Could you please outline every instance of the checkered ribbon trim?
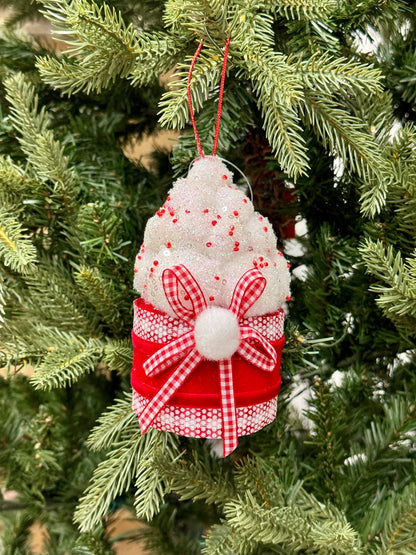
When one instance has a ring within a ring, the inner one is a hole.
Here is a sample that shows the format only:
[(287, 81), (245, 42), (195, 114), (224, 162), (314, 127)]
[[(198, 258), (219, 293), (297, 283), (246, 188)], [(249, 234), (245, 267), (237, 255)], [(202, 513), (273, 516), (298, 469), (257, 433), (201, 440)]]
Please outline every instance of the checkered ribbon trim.
[[(140, 414), (139, 419), (142, 434), (146, 431), (152, 422), (194, 369), (199, 365), (203, 358), (196, 348), (193, 328), (164, 346), (151, 356), (143, 365), (145, 371), (148, 376), (153, 376), (162, 372), (180, 360), (180, 364)], [(196, 318), (207, 306), (202, 290), (188, 269), (183, 264), (164, 271), (162, 277), (165, 294), (170, 305), (177, 316), (193, 326)], [(232, 358), (218, 361), (223, 429), (223, 456), (230, 454), (238, 444), (236, 411), (232, 369)], [(275, 367), (277, 359), (274, 347), (261, 333), (247, 325), (240, 325), (240, 345), (236, 352), (250, 363), (267, 372), (271, 372)], [(239, 321), (262, 294), (266, 285), (266, 278), (256, 269), (251, 269), (241, 277), (234, 290), (229, 310), (235, 314)]]

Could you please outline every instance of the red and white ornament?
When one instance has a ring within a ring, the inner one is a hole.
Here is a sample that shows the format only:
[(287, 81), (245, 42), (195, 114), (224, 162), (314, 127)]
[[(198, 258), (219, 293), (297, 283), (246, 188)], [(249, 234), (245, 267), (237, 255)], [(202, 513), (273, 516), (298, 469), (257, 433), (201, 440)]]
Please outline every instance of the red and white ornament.
[(195, 162), (187, 177), (176, 181), (164, 205), (147, 223), (143, 244), (136, 259), (134, 286), (143, 296), (135, 302), (135, 316), (133, 332), (134, 362), (132, 371), (133, 405), (143, 432), (149, 426), (193, 437), (224, 438), (224, 457), (237, 446), (237, 436), (254, 432), (271, 422), (275, 417), (277, 396), (280, 386), (280, 356), (283, 345), (283, 312), (281, 306), (289, 294), (289, 273), (286, 261), (276, 246), (276, 238), (267, 219), (256, 212), (250, 200), (233, 184), (232, 175), (218, 157), (204, 157)]

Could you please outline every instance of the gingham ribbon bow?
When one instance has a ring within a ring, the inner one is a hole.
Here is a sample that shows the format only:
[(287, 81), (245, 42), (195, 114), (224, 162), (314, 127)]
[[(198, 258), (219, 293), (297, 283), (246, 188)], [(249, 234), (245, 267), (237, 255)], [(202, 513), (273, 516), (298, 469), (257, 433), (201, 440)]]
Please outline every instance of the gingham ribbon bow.
[[(194, 324), (196, 317), (208, 307), (203, 293), (196, 280), (183, 264), (164, 271), (162, 277), (165, 294), (170, 305), (177, 316), (191, 325), (192, 329), (172, 341), (152, 355), (143, 365), (147, 376), (153, 376), (165, 370), (181, 359), (183, 360), (142, 412), (139, 419), (141, 430), (143, 434), (161, 410), (186, 379), (204, 358), (197, 350), (194, 337)], [(239, 319), (240, 343), (236, 352), (250, 363), (267, 372), (271, 372), (275, 367), (277, 360), (275, 349), (265, 337), (252, 327), (241, 324), (242, 317), (261, 295), (266, 285), (266, 280), (258, 270), (252, 268), (242, 276), (235, 287), (229, 309)], [(238, 445), (236, 412), (232, 370), (232, 359), (218, 360), (223, 428), (223, 456), (230, 454)], [(185, 297), (191, 301), (192, 310), (183, 304), (179, 293), (179, 284), (185, 292)], [(255, 343), (259, 344), (263, 350), (258, 349)]]

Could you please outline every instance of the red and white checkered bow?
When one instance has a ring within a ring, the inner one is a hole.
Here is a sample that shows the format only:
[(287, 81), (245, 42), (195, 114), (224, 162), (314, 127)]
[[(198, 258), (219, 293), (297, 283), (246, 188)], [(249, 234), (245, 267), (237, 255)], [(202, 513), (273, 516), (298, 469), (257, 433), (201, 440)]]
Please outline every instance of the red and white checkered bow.
[[(194, 328), (172, 341), (152, 355), (144, 364), (145, 374), (152, 376), (164, 371), (179, 360), (183, 359), (174, 372), (140, 414), (139, 420), (142, 433), (145, 432), (159, 412), (180, 387), (185, 380), (204, 358), (197, 350), (194, 337)], [(229, 309), (237, 318), (240, 324), (240, 344), (236, 352), (252, 364), (269, 373), (275, 368), (277, 360), (275, 349), (265, 337), (252, 327), (241, 324), (242, 317), (261, 295), (266, 285), (266, 279), (257, 269), (251, 269), (242, 276), (235, 287)], [(208, 307), (201, 288), (187, 268), (183, 264), (164, 271), (162, 277), (165, 294), (170, 305), (177, 316), (193, 326), (198, 315)], [(232, 370), (232, 358), (218, 361), (223, 427), (223, 456), (230, 454), (238, 445), (236, 412)], [(192, 309), (185, 306), (181, 299), (178, 285), (181, 285), (185, 294), (184, 298), (191, 301)], [(260, 344), (263, 351), (253, 344)]]

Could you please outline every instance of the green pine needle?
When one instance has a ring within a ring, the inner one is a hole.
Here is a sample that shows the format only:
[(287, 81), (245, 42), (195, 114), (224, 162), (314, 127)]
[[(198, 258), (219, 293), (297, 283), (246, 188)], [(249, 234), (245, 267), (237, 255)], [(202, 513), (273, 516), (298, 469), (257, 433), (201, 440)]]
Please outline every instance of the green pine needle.
[(32, 383), (36, 389), (51, 390), (52, 388), (63, 387), (70, 385), (77, 381), (81, 376), (94, 370), (96, 362), (102, 354), (102, 344), (97, 340), (90, 339), (86, 341), (74, 338), (68, 341), (68, 345), (51, 346), (50, 349), (43, 362), (35, 371), (31, 379)]
[(10, 210), (0, 206), (0, 259), (2, 259), (5, 265), (13, 270), (22, 274), (26, 274), (33, 273), (36, 268), (37, 252), (29, 236), (25, 234), (22, 226), (10, 212)]
[(388, 317), (399, 324), (405, 325), (412, 335), (416, 333), (416, 251), (407, 259), (403, 260), (400, 252), (395, 253), (393, 248), (390, 244), (386, 249), (382, 242), (366, 239), (360, 248), (361, 253), (366, 264), (368, 272), (377, 278), (378, 283), (371, 285), (370, 289), (378, 294), (377, 303)]
[(334, 0), (262, 0), (261, 7), (280, 14), (289, 19), (305, 19), (310, 20), (327, 18), (335, 9), (337, 5)]
[(123, 329), (124, 325), (118, 306), (120, 300), (114, 290), (114, 285), (112, 281), (103, 278), (97, 269), (95, 269), (83, 266), (79, 271), (75, 273), (74, 278), (89, 301), (101, 318), (103, 322), (115, 332)]
[(5, 81), (7, 96), (11, 109), (11, 120), (19, 136), (20, 143), (37, 177), (42, 180), (51, 182), (49, 189), (51, 196), (47, 199), (54, 208), (56, 204), (67, 213), (74, 209), (78, 190), (74, 173), (69, 167), (69, 159), (64, 155), (63, 148), (48, 128), (48, 115), (44, 107), (39, 110), (39, 100), (33, 85), (27, 81), (23, 74), (18, 73), (9, 77)]

